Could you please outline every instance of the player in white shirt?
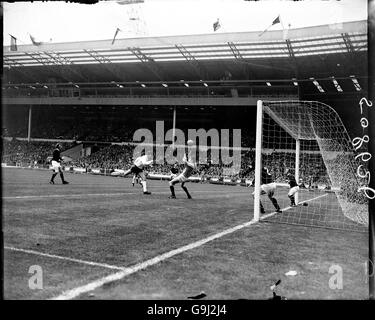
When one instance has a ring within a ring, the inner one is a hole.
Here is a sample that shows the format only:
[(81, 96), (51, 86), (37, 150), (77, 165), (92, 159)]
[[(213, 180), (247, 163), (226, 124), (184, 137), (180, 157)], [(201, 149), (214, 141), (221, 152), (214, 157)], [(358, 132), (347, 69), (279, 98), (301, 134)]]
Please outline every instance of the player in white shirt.
[[(196, 164), (193, 158), (191, 153), (194, 151), (190, 150), (189, 150), (188, 154), (188, 158), (184, 153), (183, 162), (185, 166), (183, 172), (172, 179), (169, 183), (170, 188), (171, 192), (171, 196), (168, 197), (171, 199), (176, 199), (174, 187), (175, 184), (180, 183), (181, 183), (181, 187), (185, 192), (188, 198), (189, 199), (193, 199), (192, 198), (187, 189), (185, 186), (185, 182), (187, 182), (189, 177), (191, 176), (193, 172), (196, 168)], [(188, 146), (192, 147), (194, 141), (190, 140), (187, 143)]]
[[(273, 179), (272, 176), (267, 167), (263, 167), (261, 171), (261, 178), (260, 195), (267, 195), (270, 200), (275, 208), (277, 213), (281, 213), (282, 211), (279, 205), (277, 200), (274, 196), (274, 194), (276, 190), (276, 184)], [(260, 210), (263, 215), (265, 211), (265, 210), (263, 206), (262, 201), (260, 201)], [(255, 195), (255, 191), (251, 194)], [(252, 167), (255, 168), (255, 165)]]
[(135, 159), (135, 160), (132, 167), (124, 172), (124, 176), (126, 176), (131, 173), (141, 178), (141, 183), (143, 187), (143, 193), (148, 195), (152, 193), (147, 190), (147, 185), (146, 176), (143, 171), (143, 169), (147, 166), (151, 165), (153, 163), (153, 159), (151, 159), (151, 157), (147, 155), (143, 155)]

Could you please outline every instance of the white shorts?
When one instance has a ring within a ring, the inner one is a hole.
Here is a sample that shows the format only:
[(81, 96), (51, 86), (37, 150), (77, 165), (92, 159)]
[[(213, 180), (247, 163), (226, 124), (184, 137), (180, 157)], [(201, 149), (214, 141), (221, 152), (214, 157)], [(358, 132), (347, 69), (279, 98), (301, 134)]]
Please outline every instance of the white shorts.
[(261, 194), (273, 195), (276, 189), (276, 183), (272, 182), (274, 183), (266, 184), (261, 185)]
[(61, 164), (59, 162), (52, 160), (52, 170), (56, 173), (60, 172), (61, 168)]
[(182, 173), (180, 174), (171, 180), (178, 181), (181, 183), (185, 183), (184, 182), (188, 181), (188, 178), (183, 175)]
[[(263, 184), (260, 186), (261, 190), (260, 195), (265, 195), (263, 194), (271, 195), (271, 197), (274, 193), (276, 189), (276, 183), (272, 182), (274, 183), (267, 184)], [(254, 196), (255, 192), (255, 190), (253, 193)]]
[(292, 196), (297, 192), (299, 191), (299, 186), (294, 186), (296, 187), (293, 187), (289, 190), (288, 195), (288, 196)]

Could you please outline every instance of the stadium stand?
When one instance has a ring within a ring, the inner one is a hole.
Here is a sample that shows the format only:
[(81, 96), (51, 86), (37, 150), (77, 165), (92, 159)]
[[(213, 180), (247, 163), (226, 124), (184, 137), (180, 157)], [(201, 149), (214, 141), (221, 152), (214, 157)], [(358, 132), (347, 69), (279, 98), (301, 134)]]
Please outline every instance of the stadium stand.
[[(132, 166), (134, 146), (129, 144), (122, 145), (114, 144), (105, 144), (91, 154), (65, 164), (66, 168), (82, 168), (89, 172), (93, 169), (97, 169), (108, 172), (112, 172), (115, 170), (123, 170)], [(27, 141), (14, 139), (10, 140), (3, 140), (2, 162), (8, 165), (19, 166), (49, 168), (49, 157), (54, 147), (54, 142)], [(219, 179), (228, 178), (234, 181), (241, 179), (253, 180), (255, 174), (251, 168), (253, 163), (255, 154), (253, 150), (242, 151), (241, 164), (241, 169), (239, 173), (235, 175), (224, 175), (223, 170), (225, 166), (222, 164), (210, 164), (210, 152), (208, 152), (208, 165), (199, 164), (195, 175), (205, 181), (213, 179)], [(321, 187), (329, 187), (329, 180), (321, 159), (317, 159), (315, 167), (305, 165), (302, 157), (301, 164), (301, 180), (306, 186), (314, 188)], [(285, 182), (286, 178), (285, 174), (276, 163), (272, 162), (265, 158), (264, 165), (270, 168), (272, 173), (275, 177), (277, 182)], [(155, 174), (160, 174), (169, 175), (171, 166), (166, 163), (153, 165), (149, 172)], [(74, 143), (62, 143), (64, 150), (74, 147)]]

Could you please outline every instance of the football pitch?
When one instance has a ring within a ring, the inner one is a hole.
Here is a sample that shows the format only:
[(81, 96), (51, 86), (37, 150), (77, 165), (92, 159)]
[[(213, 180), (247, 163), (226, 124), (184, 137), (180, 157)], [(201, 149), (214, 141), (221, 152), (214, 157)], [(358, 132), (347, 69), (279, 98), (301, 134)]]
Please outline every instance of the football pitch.
[[(170, 193), (167, 181), (147, 181), (152, 195), (143, 195), (140, 185), (132, 187), (130, 179), (79, 174), (64, 174), (70, 185), (62, 185), (58, 175), (54, 185), (47, 184), (51, 175), (50, 171), (2, 168), (4, 287), (4, 299), (172, 299), (185, 300), (204, 291), (207, 299), (267, 299), (272, 297), (271, 286), (280, 279), (277, 293), (289, 299), (368, 299), (368, 288), (365, 265), (368, 255), (368, 235), (361, 233), (266, 222), (252, 223), (253, 207), (252, 188), (194, 183), (186, 184), (193, 198), (188, 200), (179, 185), (175, 187), (177, 199), (167, 199)], [(343, 287), (337, 290), (330, 288), (333, 265), (342, 269)], [(42, 288), (31, 288), (29, 282), (34, 273), (29, 270), (37, 265), (42, 271)], [(301, 192), (301, 200), (309, 200), (310, 207), (322, 200)], [(276, 195), (283, 210), (289, 202), (285, 193)], [(272, 216), (272, 209), (267, 203), (265, 211)], [(295, 276), (286, 276), (288, 271), (297, 271)], [(331, 193), (332, 202), (337, 201)], [(291, 214), (293, 209), (287, 210)]]

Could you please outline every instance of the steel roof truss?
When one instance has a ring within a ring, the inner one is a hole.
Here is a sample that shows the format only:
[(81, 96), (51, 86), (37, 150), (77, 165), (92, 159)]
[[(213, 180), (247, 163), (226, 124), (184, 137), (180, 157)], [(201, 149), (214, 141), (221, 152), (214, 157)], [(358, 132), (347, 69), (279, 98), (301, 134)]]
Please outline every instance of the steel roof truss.
[(191, 64), (198, 75), (199, 75), (201, 79), (205, 79), (208, 78), (207, 72), (205, 69), (186, 48), (182, 45), (175, 45), (176, 47), (187, 61)]
[(136, 47), (129, 48), (129, 50), (143, 63), (161, 80), (163, 80), (162, 72), (160, 68), (157, 64), (152, 57), (149, 57), (143, 53), (140, 49)]

